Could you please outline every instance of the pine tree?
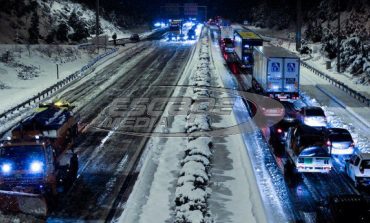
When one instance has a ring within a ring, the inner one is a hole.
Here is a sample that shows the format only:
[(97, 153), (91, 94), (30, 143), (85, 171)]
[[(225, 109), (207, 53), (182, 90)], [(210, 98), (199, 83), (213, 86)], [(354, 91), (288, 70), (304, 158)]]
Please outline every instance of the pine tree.
[(52, 30), (51, 33), (50, 31), (46, 37), (46, 41), (45, 39), (46, 43), (51, 44), (54, 42), (55, 34), (55, 30)]
[(69, 36), (70, 39), (78, 42), (90, 36), (87, 26), (86, 22), (78, 17), (78, 13), (74, 10), (71, 14), (68, 21), (68, 25), (73, 28), (74, 33)]
[(322, 49), (327, 57), (330, 59), (332, 59), (336, 57), (337, 53), (337, 42), (336, 38), (330, 28), (328, 28), (323, 32), (322, 43)]
[(116, 42), (117, 38), (117, 34), (115, 32), (112, 36), (113, 42), (114, 42), (114, 46), (118, 45), (117, 44)]
[(39, 34), (39, 17), (36, 10), (34, 12), (31, 19), (31, 26), (28, 30), (29, 34), (29, 43), (32, 44), (38, 44)]
[(68, 20), (68, 25), (74, 29), (75, 29), (78, 23), (79, 23), (79, 19), (75, 10), (73, 10), (73, 11), (70, 15), (69, 19)]
[(68, 25), (64, 22), (61, 22), (58, 26), (56, 34), (57, 41), (58, 40), (62, 42), (66, 42), (68, 41), (68, 37), (67, 37), (69, 29)]

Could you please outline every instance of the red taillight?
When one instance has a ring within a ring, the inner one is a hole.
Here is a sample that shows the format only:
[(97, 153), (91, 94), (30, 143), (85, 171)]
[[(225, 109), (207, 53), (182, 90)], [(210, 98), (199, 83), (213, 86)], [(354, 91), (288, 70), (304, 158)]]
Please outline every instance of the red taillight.
[(331, 146), (332, 145), (330, 140), (328, 140), (326, 144), (328, 145), (326, 146)]
[(295, 100), (299, 99), (299, 94), (298, 93), (294, 93), (292, 97), (293, 100)]
[(278, 128), (277, 131), (278, 133), (282, 133), (283, 132), (282, 129)]

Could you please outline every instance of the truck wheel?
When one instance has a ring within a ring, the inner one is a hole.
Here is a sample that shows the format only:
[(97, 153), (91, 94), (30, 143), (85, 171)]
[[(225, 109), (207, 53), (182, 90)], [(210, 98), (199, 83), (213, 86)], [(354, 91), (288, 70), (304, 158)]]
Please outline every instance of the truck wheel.
[(65, 170), (63, 178), (63, 182), (62, 187), (63, 185), (63, 191), (65, 192), (69, 190), (73, 184), (77, 177), (78, 167), (78, 159), (77, 154), (73, 154), (73, 155), (70, 159), (70, 163), (65, 168)]
[(293, 163), (291, 162), (293, 161), (288, 160), (287, 163), (284, 164), (284, 176), (286, 179), (287, 183), (292, 185), (293, 186), (300, 182), (300, 178), (301, 178), (300, 174), (295, 171), (295, 168)]
[(56, 209), (58, 202), (58, 194), (56, 190), (56, 186), (54, 185), (49, 185), (46, 187), (45, 194), (45, 198), (48, 211), (49, 212), (50, 212)]
[(78, 159), (77, 154), (74, 153), (70, 160), (69, 172), (71, 181), (72, 181), (72, 183), (76, 180), (77, 176), (78, 168)]

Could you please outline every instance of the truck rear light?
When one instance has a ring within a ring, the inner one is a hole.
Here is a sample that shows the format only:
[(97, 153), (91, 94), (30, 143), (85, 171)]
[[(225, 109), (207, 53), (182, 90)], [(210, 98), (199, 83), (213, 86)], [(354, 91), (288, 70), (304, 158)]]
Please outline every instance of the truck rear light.
[(327, 140), (326, 144), (327, 146), (331, 146), (332, 145), (330, 140)]
[(295, 92), (297, 93), (293, 93), (291, 97), (294, 101), (295, 100), (299, 99), (299, 93)]

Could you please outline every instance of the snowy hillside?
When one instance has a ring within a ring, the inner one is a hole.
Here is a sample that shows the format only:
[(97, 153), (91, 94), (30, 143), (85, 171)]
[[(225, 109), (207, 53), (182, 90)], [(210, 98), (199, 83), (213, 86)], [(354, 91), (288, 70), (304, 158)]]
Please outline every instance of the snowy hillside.
[[(347, 72), (355, 78), (357, 83), (366, 85), (370, 85), (370, 4), (362, 3), (360, 6), (355, 4), (340, 12), (341, 26), (340, 38), (341, 42), (340, 51), (340, 65), (341, 72)], [(304, 29), (304, 38), (316, 45), (320, 47), (320, 51), (327, 59), (332, 60), (337, 58), (337, 20), (338, 12), (331, 11), (327, 16), (321, 16), (323, 8), (330, 9), (330, 5), (326, 2), (322, 2), (320, 6), (322, 10), (317, 10), (308, 20)], [(336, 66), (336, 61), (333, 65)]]
[[(95, 13), (83, 5), (67, 0), (0, 0), (2, 6), (0, 10), (0, 31), (2, 34), (0, 37), (0, 43), (4, 44), (17, 42), (20, 43), (29, 43), (33, 44), (42, 43), (54, 43), (81, 42), (95, 34)], [(129, 35), (129, 32), (122, 31), (121, 28), (103, 18), (100, 18), (101, 33), (110, 36), (115, 33), (120, 37)]]
[[(0, 94), (2, 107), (0, 110), (1, 113), (27, 99), (76, 71), (80, 69), (83, 65), (88, 63), (95, 56), (97, 55), (84, 50), (80, 50), (74, 46), (61, 46), (39, 45), (34, 46), (18, 45), (16, 47), (11, 45), (0, 45), (1, 58), (0, 63)], [(57, 71), (56, 64), (59, 64), (59, 79), (57, 79)]]
[[(340, 51), (341, 67), (340, 65), (341, 72), (347, 73), (357, 84), (370, 85), (370, 1), (352, 0), (350, 1), (341, 1), (340, 10), (341, 31), (340, 36), (341, 44)], [(324, 64), (327, 60), (332, 60), (332, 66), (336, 68), (337, 48), (337, 23), (338, 13), (336, 0), (316, 0), (312, 2), (302, 1), (302, 14), (303, 20), (302, 35), (305, 54), (314, 51), (312, 52), (319, 53)], [(266, 1), (262, 1), (259, 5), (251, 9), (250, 17), (249, 19), (253, 25), (263, 28), (267, 28), (279, 32), (278, 36), (284, 39), (290, 39), (294, 42), (295, 25), (296, 17), (294, 13), (296, 9), (294, 8), (296, 3), (289, 4), (289, 6), (283, 6), (279, 4), (274, 4), (270, 7)], [(278, 1), (271, 1), (276, 3)]]
[[(44, 7), (48, 7), (48, 5), (51, 9), (51, 15), (54, 21), (59, 21), (64, 19), (66, 23), (67, 21), (65, 18), (70, 16), (73, 11), (75, 11), (79, 18), (87, 22), (89, 26), (95, 28), (95, 12), (87, 8), (80, 4), (67, 1), (63, 0), (56, 0), (44, 5)], [(130, 35), (129, 31), (123, 31), (117, 26), (103, 18), (100, 18), (100, 25), (104, 34), (110, 37), (115, 33), (117, 34), (118, 38)], [(94, 34), (94, 32), (90, 32), (90, 34)], [(89, 31), (94, 31), (93, 29)], [(41, 2), (43, 1), (38, 0)]]

